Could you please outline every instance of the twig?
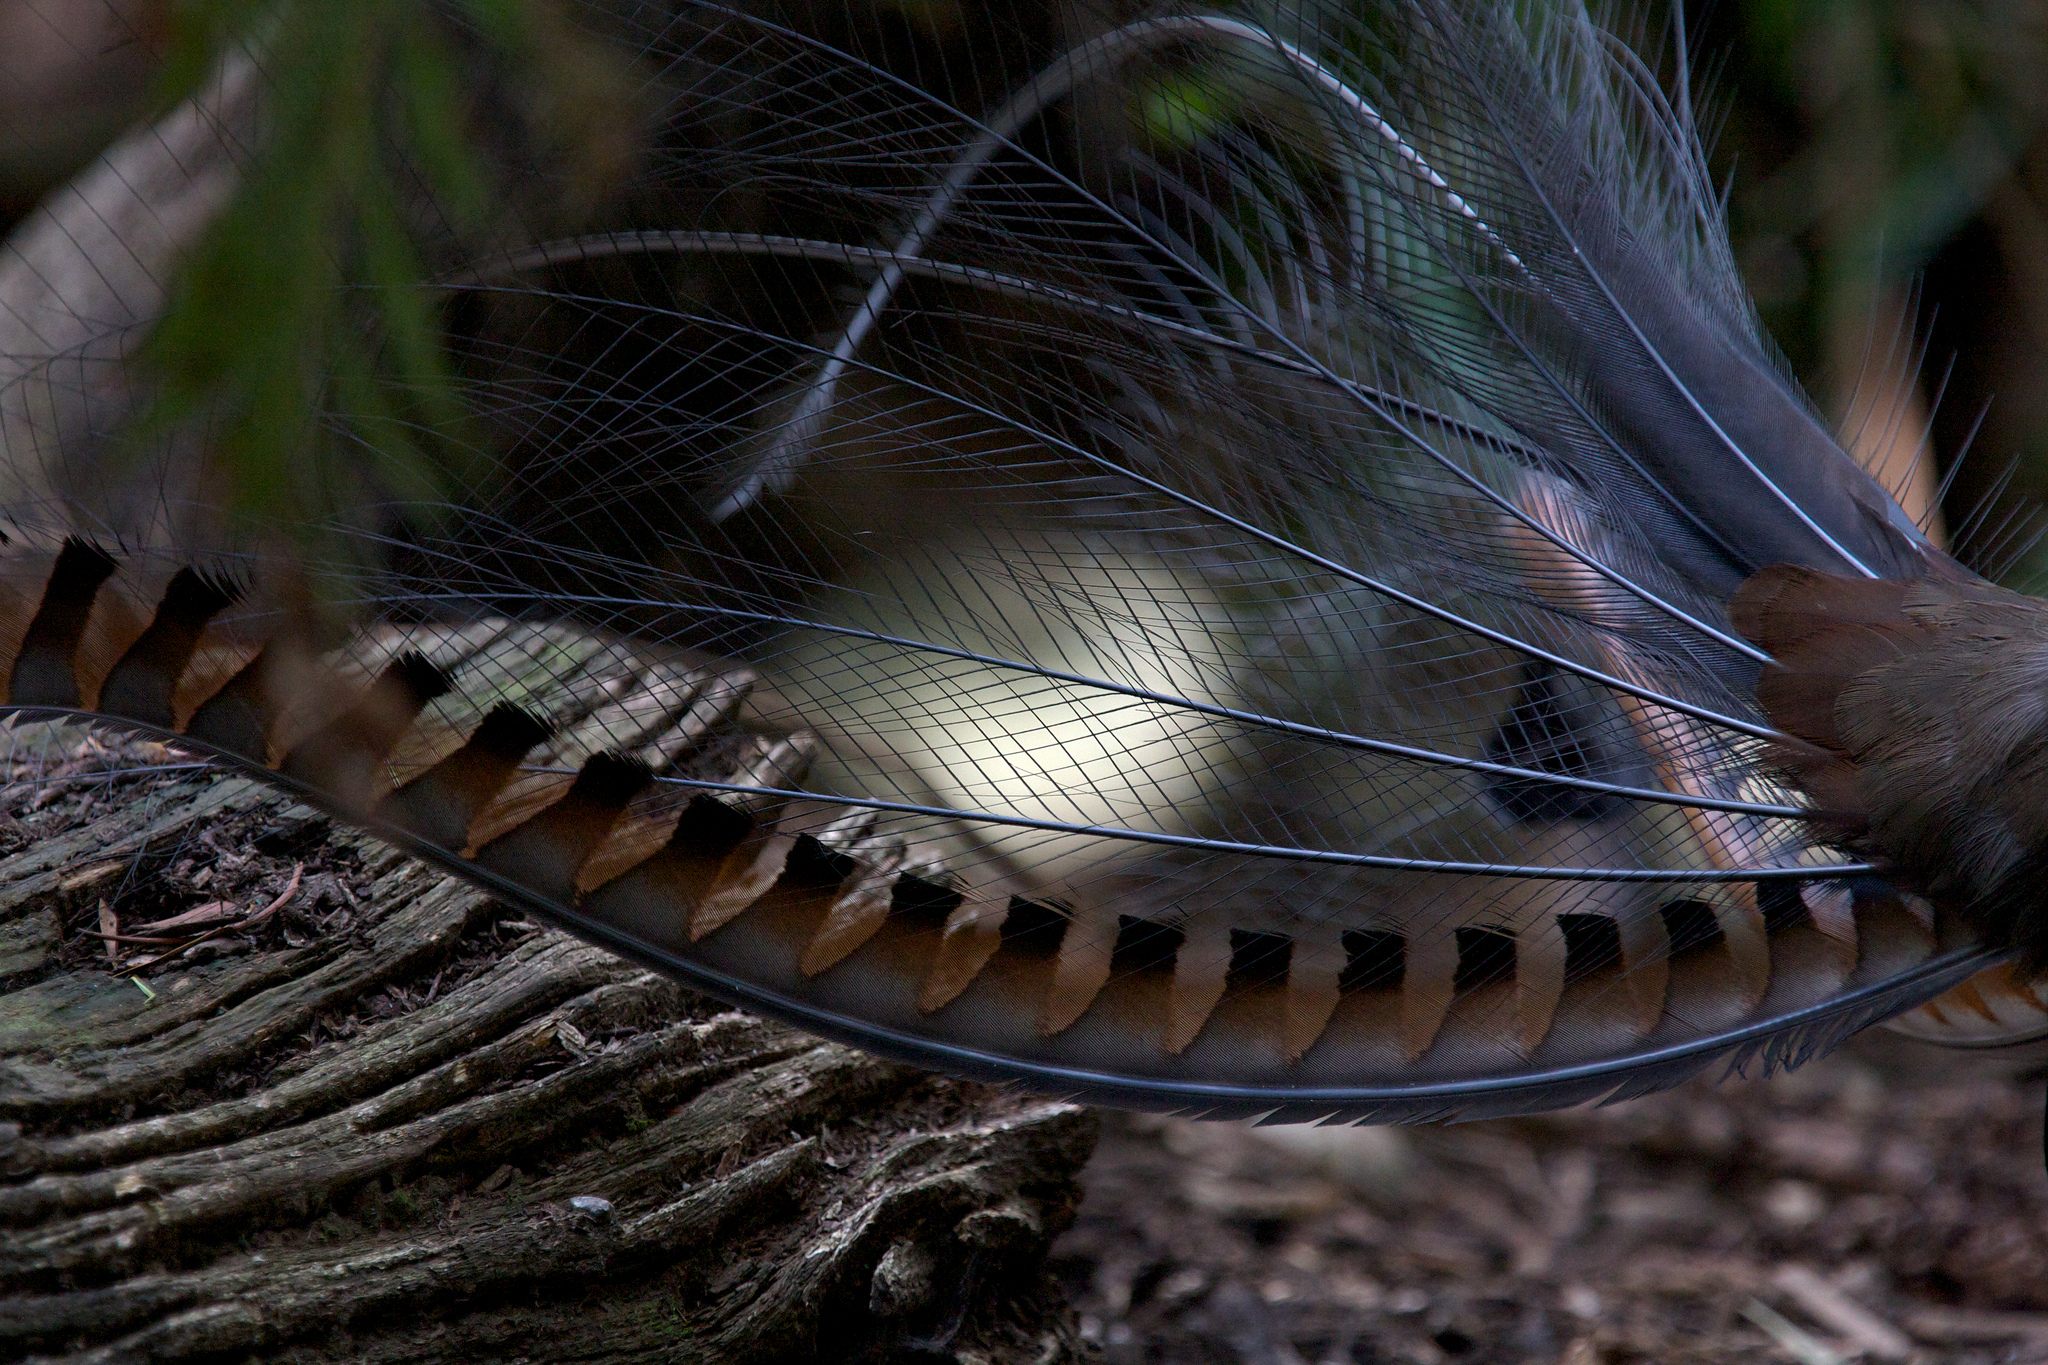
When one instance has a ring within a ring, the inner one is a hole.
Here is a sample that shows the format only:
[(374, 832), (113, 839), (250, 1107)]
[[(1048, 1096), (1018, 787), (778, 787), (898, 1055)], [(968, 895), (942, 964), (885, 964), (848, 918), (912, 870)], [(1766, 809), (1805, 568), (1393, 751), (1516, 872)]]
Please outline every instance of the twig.
[(232, 901), (214, 900), (160, 920), (152, 921), (134, 926), (136, 932), (146, 934), (229, 918), (235, 911), (236, 907)]
[(304, 863), (297, 862), (286, 887), (268, 906), (245, 919), (223, 922), (187, 940), (176, 947), (137, 965), (134, 970), (138, 972), (150, 970), (164, 962), (183, 954), (202, 943), (229, 931), (251, 929), (265, 922), (293, 898), (301, 885)]
[(119, 922), (107, 899), (103, 897), (98, 900), (98, 913), (99, 937), (105, 941), (105, 948), (111, 968), (118, 971), (120, 967), (119, 936)]
[(1773, 1276), (1773, 1284), (1817, 1322), (1844, 1339), (1846, 1343), (1874, 1359), (1893, 1361), (1909, 1359), (1914, 1353), (1914, 1345), (1902, 1332), (1845, 1294), (1804, 1265), (1784, 1265)]
[(1760, 1299), (1752, 1298), (1740, 1308), (1741, 1314), (1765, 1333), (1784, 1350), (1804, 1365), (1846, 1365), (1845, 1358), (1812, 1334), (1788, 1319)]

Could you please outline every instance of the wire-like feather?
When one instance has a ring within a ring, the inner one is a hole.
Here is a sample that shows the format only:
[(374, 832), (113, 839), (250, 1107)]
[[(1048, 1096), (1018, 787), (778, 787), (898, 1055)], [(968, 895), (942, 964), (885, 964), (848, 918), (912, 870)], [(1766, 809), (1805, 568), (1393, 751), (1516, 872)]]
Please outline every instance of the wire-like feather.
[[(1721, 1058), (1789, 1061), (1943, 988), (1996, 955), (1959, 922), (1927, 935), (1770, 765), (1755, 681), (1768, 656), (1728, 625), (1728, 595), (1773, 562), (1905, 579), (1951, 567), (1822, 426), (1767, 347), (1734, 269), (1689, 109), (1576, 5), (1457, 0), (961, 7), (959, 26), (694, 0), (590, 8), (647, 75), (654, 125), (632, 193), (571, 234), (536, 225), (520, 245), (433, 244), (466, 424), (423, 433), (409, 403), (335, 417), (338, 447), (373, 465), (429, 436), (436, 496), (340, 499), (321, 524), (250, 540), (224, 515), (193, 431), (135, 459), (125, 316), (49, 347), (7, 393), (66, 417), (6, 427), (10, 533), (0, 632), (15, 707), (76, 708), (112, 676), (108, 713), (192, 740), (575, 929), (729, 997), (896, 1056), (1111, 1100), (1222, 1113), (1388, 1120), (1472, 1116), (1639, 1093)], [(75, 571), (93, 544), (142, 584), (196, 564), (255, 590), (115, 630), (107, 597)], [(88, 422), (49, 395), (79, 355), (97, 358)], [(214, 158), (188, 156), (194, 186), (232, 162), (243, 127), (227, 112)], [(186, 675), (128, 659), (139, 638), (175, 641)], [(506, 221), (549, 221), (546, 190), (510, 198)], [(57, 204), (15, 240), (22, 255), (63, 226)], [(323, 466), (306, 486), (379, 487)], [(448, 622), (498, 643), (464, 654)]]

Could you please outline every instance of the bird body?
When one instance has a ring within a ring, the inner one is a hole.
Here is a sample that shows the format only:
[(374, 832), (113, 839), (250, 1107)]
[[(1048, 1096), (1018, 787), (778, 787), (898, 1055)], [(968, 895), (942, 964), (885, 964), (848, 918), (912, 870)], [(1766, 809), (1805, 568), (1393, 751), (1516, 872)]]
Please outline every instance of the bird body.
[(1571, 4), (1248, 2), (1200, 6), (962, 7), (954, 26), (686, 2), (592, 9), (591, 24), (629, 42), (653, 104), (644, 159), (599, 232), (494, 245), (435, 243), (450, 369), (468, 412), (439, 426), (430, 494), (390, 477), (377, 424), (339, 413), (348, 479), (306, 452), (311, 486), (352, 490), (279, 526), (236, 523), (198, 421), (134, 454), (135, 370), (108, 330), (17, 378), (15, 397), (96, 356), (95, 421), (21, 419), (8, 429), (9, 541), (0, 584), (0, 672), (13, 715), (102, 717), (240, 766), (595, 940), (748, 1006), (916, 1062), (1118, 1102), (1204, 1113), (1385, 1120), (1468, 1117), (1634, 1095), (1718, 1062), (1791, 1063), (1900, 1011), (1959, 1042), (2039, 1030), (2032, 882), (2047, 818), (2030, 798), (2048, 610), (1981, 581), (1937, 548), (1830, 434), (1769, 351), (1735, 271), (1694, 130), (1629, 49)]

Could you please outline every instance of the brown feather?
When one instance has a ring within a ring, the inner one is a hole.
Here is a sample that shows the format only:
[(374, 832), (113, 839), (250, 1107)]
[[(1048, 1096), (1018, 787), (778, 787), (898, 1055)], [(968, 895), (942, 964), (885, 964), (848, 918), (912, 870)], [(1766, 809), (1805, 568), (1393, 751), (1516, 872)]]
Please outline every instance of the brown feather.
[(1778, 760), (1819, 806), (1832, 813), (1855, 849), (1977, 926), (1992, 942), (2019, 947), (2036, 965), (2048, 959), (2048, 916), (2042, 915), (2040, 889), (2048, 868), (2048, 606), (1989, 584), (1949, 575), (1882, 584), (1782, 566), (1759, 573), (1735, 595), (1731, 619), (1777, 660), (1763, 671), (1758, 696), (1773, 722), (1811, 750), (1779, 745)]

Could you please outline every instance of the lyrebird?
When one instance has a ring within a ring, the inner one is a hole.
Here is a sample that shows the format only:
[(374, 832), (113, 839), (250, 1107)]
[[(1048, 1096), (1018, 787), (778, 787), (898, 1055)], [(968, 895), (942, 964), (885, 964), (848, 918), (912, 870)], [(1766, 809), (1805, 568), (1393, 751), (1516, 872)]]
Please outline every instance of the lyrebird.
[(561, 924), (739, 1003), (920, 1063), (1118, 1102), (1209, 1113), (1408, 1120), (1518, 1111), (1651, 1090), (1724, 1060), (1790, 1061), (1953, 989), (1917, 1026), (1969, 1042), (2042, 1029), (2040, 877), (2048, 856), (2048, 609), (1987, 584), (1942, 552), (1844, 450), (1773, 356), (1737, 275), (1689, 107), (1575, 4), (1459, 0), (944, 7), (792, 7), (646, 0), (584, 16), (634, 82), (642, 126), (617, 180), (573, 204), (566, 170), (508, 133), (487, 176), (505, 201), (486, 229), (445, 230), (426, 190), (384, 232), (416, 244), (453, 405), (353, 360), (310, 382), (330, 416), (276, 458), (291, 496), (263, 497), (222, 432), (236, 398), (164, 414), (146, 340), (178, 315), (156, 286), (265, 151), (292, 70), (247, 50), (145, 140), (178, 151), (141, 176), (118, 149), (79, 183), (105, 233), (53, 232), (60, 205), (16, 233), (50, 306), (10, 322), (0, 646), (7, 713), (101, 717), (251, 770)]

